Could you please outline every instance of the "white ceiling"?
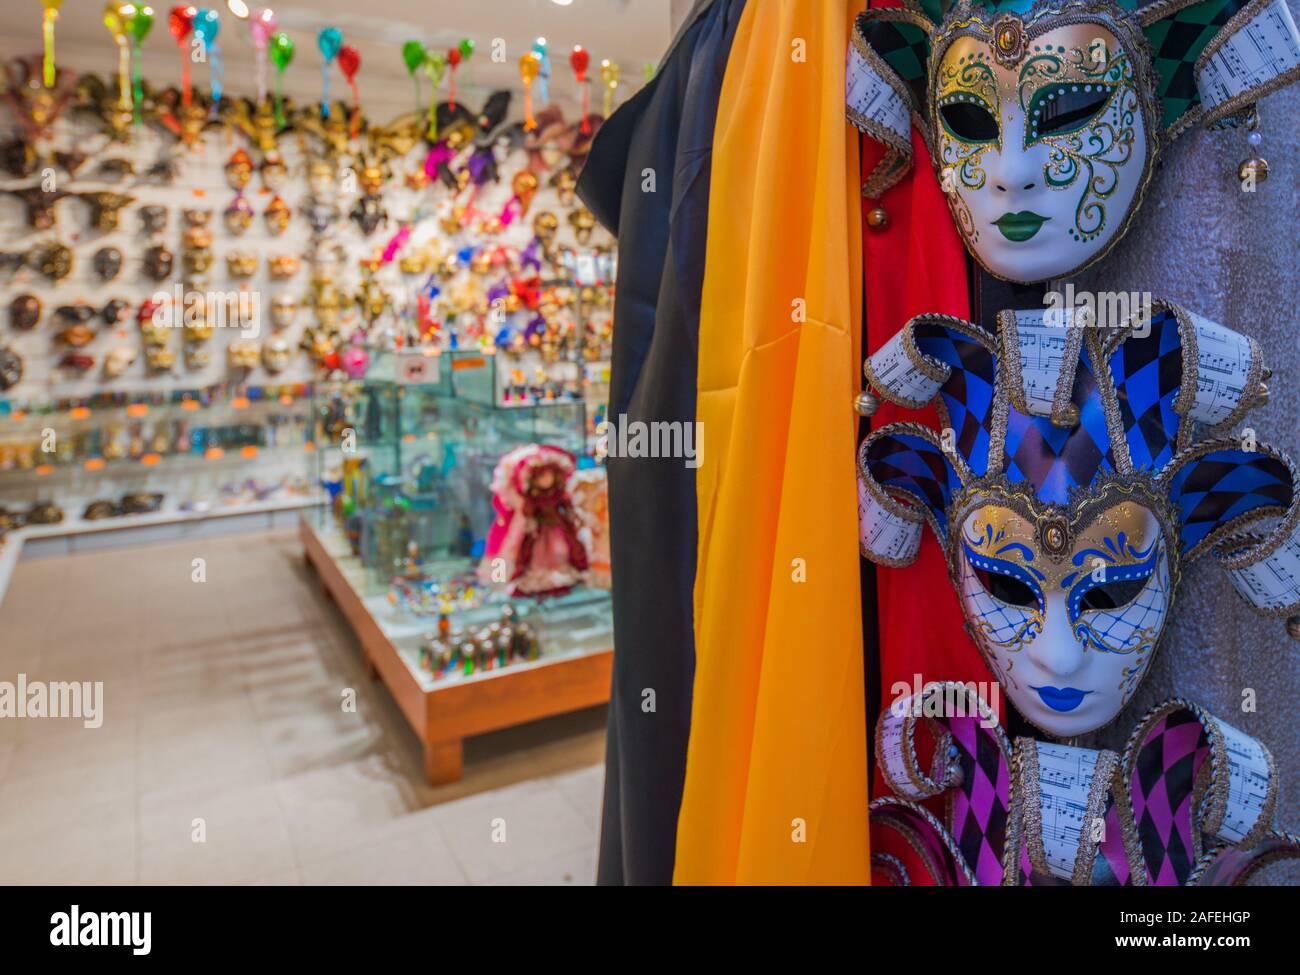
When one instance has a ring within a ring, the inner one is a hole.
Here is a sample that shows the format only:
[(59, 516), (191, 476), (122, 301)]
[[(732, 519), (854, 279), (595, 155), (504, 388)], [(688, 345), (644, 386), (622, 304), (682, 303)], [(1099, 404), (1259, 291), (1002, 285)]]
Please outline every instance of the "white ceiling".
[[(670, 0), (572, 0), (566, 7), (546, 0), (272, 0), (268, 4), (278, 15), (280, 27), (295, 40), (295, 58), (285, 75), (285, 93), (298, 98), (320, 97), (321, 60), (315, 37), (324, 26), (337, 26), (361, 54), (362, 67), (357, 77), (365, 109), (379, 116), (413, 108), (414, 89), (400, 57), (403, 42), (416, 38), (433, 49), (445, 49), (470, 36), (478, 47), (470, 63), (459, 70), (460, 85), (472, 94), (498, 88), (520, 88), (517, 61), (539, 35), (547, 38), (554, 74), (554, 98), (572, 105), (577, 88), (568, 64), (568, 51), (579, 42), (590, 51), (593, 76), (598, 80), (598, 64), (603, 57), (619, 62), (625, 82), (620, 101), (642, 84), (644, 65), (657, 63), (671, 39)], [(105, 0), (65, 0), (56, 28), (56, 51), (60, 65), (79, 71), (116, 72), (116, 50), (101, 18)], [(247, 24), (229, 13), (224, 0), (206, 0), (222, 17), (218, 42), (225, 57), (227, 90), (245, 94), (254, 93), (254, 54)], [(155, 82), (178, 83), (180, 73), (179, 54), (167, 29), (167, 12), (173, 4), (152, 0), (156, 19), (143, 47), (144, 76)], [(41, 49), (40, 4), (4, 0), (6, 13), (0, 26), (0, 56), (35, 53)], [(505, 63), (491, 62), (492, 41), (500, 37), (505, 43)], [(346, 94), (346, 85), (335, 66), (330, 82), (336, 98)], [(199, 64), (194, 79), (206, 86), (207, 67)], [(599, 110), (599, 86), (593, 89), (594, 110)], [(444, 79), (440, 97), (446, 98), (447, 83)]]

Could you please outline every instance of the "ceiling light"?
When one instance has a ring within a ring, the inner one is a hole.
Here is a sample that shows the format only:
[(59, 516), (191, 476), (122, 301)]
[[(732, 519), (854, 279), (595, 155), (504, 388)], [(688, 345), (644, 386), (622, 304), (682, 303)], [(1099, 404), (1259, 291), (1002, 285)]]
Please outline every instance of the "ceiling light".
[(226, 4), (230, 13), (234, 15), (236, 18), (245, 19), (249, 16), (250, 10), (247, 4), (242, 0), (227, 0)]

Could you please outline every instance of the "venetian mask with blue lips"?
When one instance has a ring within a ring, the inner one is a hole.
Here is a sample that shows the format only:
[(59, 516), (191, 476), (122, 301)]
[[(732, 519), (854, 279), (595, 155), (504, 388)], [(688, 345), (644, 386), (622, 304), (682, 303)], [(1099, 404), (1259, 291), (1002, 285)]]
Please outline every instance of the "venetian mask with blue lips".
[(1151, 508), (1160, 502), (1148, 493), (1113, 483), (1072, 518), (1069, 510), (1035, 505), (1027, 492), (1013, 492), (1005, 503), (979, 503), (961, 518), (951, 566), (969, 631), (1011, 701), (1031, 723), (1060, 737), (1070, 737), (1109, 723), (1127, 703), (1148, 669), (1169, 615), (1177, 569), (1175, 551)]
[[(862, 442), (859, 458), (860, 547), (865, 557), (888, 566), (906, 566), (916, 557), (928, 522), (944, 550), (967, 630), (1009, 700), (1026, 719), (1049, 735), (1069, 739), (1105, 726), (1121, 712), (1149, 671), (1175, 605), (1180, 566), (1206, 553), (1218, 560), (1241, 595), (1265, 616), (1300, 618), (1300, 483), (1289, 459), (1259, 442), (1229, 435), (1265, 394), (1263, 358), (1253, 340), (1164, 301), (1116, 330), (1056, 321), (1042, 311), (1002, 312), (996, 332), (944, 315), (920, 315), (865, 362), (871, 392), (904, 408), (935, 404), (942, 429), (908, 421), (879, 427)], [(951, 679), (949, 674), (922, 674), (922, 681)]]

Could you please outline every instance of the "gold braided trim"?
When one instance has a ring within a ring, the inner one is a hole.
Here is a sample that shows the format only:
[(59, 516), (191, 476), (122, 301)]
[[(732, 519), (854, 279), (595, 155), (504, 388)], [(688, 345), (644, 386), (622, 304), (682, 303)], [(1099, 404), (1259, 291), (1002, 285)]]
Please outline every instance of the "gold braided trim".
[(870, 824), (874, 827), (894, 829), (909, 844), (925, 866), (933, 883), (939, 886), (943, 873), (924, 844), (898, 814), (900, 810), (910, 811), (926, 821), (941, 840), (969, 887), (976, 885), (975, 877), (949, 832), (936, 817), (921, 805), (891, 796), (885, 796), (872, 801), (868, 807)]

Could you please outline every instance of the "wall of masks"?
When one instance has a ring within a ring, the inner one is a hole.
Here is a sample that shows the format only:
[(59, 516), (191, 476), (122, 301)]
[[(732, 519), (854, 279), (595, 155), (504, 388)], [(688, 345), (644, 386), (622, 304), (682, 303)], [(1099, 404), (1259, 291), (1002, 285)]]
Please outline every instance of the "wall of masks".
[[(556, 105), (537, 106), (535, 127), (525, 128), (516, 98), (505, 91), (438, 106), (436, 138), (424, 114), (413, 112), (390, 121), (367, 119), (339, 101), (325, 119), (318, 104), (255, 105), (236, 91), (214, 106), (198, 88), (188, 108), (175, 88), (145, 88), (134, 114), (119, 104), (116, 80), (59, 69), (55, 86), (41, 86), (37, 60), (7, 62), (9, 135), (0, 146), (0, 414), (0, 505), (77, 504), (112, 492), (111, 474), (138, 493), (160, 490), (202, 460), (222, 462), (221, 476), (186, 488), (191, 511), (233, 494), (256, 498), (277, 489), (309, 490), (302, 482), (311, 386), (324, 379), (362, 378), (381, 351), (473, 349), (496, 355), (502, 405), (600, 397), (607, 374), (614, 266), (613, 242), (572, 193), (600, 117), (583, 127)], [(75, 467), (75, 482), (58, 488), (49, 468)], [(52, 429), (65, 437), (52, 451), (39, 439)]]

